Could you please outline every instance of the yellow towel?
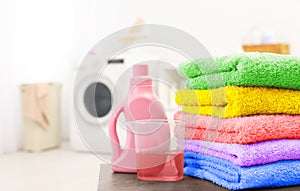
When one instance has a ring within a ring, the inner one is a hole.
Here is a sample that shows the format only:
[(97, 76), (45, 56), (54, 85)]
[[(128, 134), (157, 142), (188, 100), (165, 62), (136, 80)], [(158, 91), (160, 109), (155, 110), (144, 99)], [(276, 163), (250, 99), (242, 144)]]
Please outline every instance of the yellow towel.
[(259, 114), (300, 114), (300, 91), (295, 90), (260, 87), (246, 87), (229, 86), (211, 90), (192, 90), (184, 89), (177, 92), (175, 97), (177, 104), (181, 105), (184, 112), (192, 114), (203, 115), (208, 115), (225, 118)]

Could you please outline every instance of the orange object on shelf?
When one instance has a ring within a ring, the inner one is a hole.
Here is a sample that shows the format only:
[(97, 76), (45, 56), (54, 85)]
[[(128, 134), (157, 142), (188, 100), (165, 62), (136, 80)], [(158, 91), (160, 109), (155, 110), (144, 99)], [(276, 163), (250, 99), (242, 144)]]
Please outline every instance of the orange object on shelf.
[(290, 52), (289, 44), (261, 44), (257, 45), (244, 45), (242, 46), (244, 51), (247, 52), (265, 52), (281, 54), (289, 54)]

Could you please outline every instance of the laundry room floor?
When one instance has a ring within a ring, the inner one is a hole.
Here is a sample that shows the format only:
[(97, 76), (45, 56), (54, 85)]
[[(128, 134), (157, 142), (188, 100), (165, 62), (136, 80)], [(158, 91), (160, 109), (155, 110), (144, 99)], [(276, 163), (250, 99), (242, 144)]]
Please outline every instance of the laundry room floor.
[(97, 191), (100, 165), (105, 163), (92, 154), (76, 152), (72, 151), (67, 144), (63, 144), (62, 148), (42, 152), (40, 153), (33, 153), (19, 152), (10, 154), (0, 155), (0, 190), (5, 191), (41, 191), (39, 190), (48, 191)]

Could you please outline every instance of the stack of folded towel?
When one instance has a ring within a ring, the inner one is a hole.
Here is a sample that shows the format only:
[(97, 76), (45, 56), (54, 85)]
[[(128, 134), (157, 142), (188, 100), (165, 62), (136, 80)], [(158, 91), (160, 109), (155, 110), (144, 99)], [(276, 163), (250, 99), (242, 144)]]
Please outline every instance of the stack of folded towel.
[(300, 184), (300, 79), (300, 59), (292, 56), (266, 53), (245, 53), (241, 54), (216, 58), (215, 63), (216, 67), (209, 67), (206, 58), (179, 66), (179, 73), (188, 78), (187, 89), (179, 90), (176, 94), (176, 102), (181, 105), (183, 111), (175, 114), (175, 119), (185, 120), (186, 125), (185, 158), (184, 174), (212, 181), (219, 185), (232, 190), (251, 188), (288, 186)]

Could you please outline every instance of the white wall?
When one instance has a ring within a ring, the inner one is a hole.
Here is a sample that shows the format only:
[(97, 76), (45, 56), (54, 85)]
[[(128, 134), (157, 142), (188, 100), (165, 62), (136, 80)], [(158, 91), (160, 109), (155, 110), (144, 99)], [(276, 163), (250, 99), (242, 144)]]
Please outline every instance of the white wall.
[(98, 1), (94, 0), (78, 1), (76, 2), (81, 2), (81, 6), (76, 9), (81, 11), (81, 20), (77, 20), (78, 24), (84, 28), (80, 30), (79, 41), (83, 47), (89, 46), (116, 29), (120, 29), (132, 25), (137, 18), (143, 18), (148, 23), (163, 24), (176, 27), (189, 33), (199, 39), (213, 55), (222, 55), (232, 53), (240, 49), (242, 39), (248, 29), (253, 26), (257, 26), (264, 31), (275, 31), (282, 37), (280, 38), (291, 43), (292, 49), (292, 54), (300, 54), (300, 40), (299, 36), (300, 30), (300, 26), (298, 23), (300, 16), (299, 10), (300, 6), (300, 1), (294, 0), (277, 1), (271, 0), (228, 0), (224, 1), (216, 0), (191, 0), (185, 1), (163, 0), (165, 1), (157, 0), (148, 1), (132, 0), (123, 1), (117, 0), (109, 1)]
[[(69, 124), (68, 109), (69, 105), (68, 98), (70, 86), (68, 75), (72, 64), (79, 64), (86, 53), (98, 41), (116, 30), (132, 25), (137, 18), (142, 18), (148, 23), (163, 24), (176, 27), (185, 31), (199, 39), (213, 55), (222, 55), (237, 52), (240, 48), (242, 38), (248, 28), (254, 25), (264, 29), (277, 31), (287, 41), (291, 43), (292, 54), (300, 56), (300, 27), (298, 23), (300, 16), (299, 10), (300, 6), (300, 1), (294, 0), (277, 1), (271, 0), (229, 0), (225, 1), (215, 0), (190, 0), (186, 1), (160, 0), (143, 1), (137, 0), (112, 0), (108, 1), (100, 0), (54, 0), (50, 1), (30, 0), (26, 1), (18, 0), (12, 0), (12, 7), (12, 59), (11, 71), (14, 72), (16, 84), (41, 81), (59, 81), (63, 83), (62, 109), (63, 131), (64, 140), (68, 138)], [(13, 111), (19, 111), (20, 107), (18, 90), (14, 89), (12, 94), (14, 99)], [(13, 124), (20, 130), (20, 112), (16, 112)], [(14, 83), (11, 76), (6, 76), (5, 82)], [(8, 40), (1, 32), (1, 39)], [(4, 62), (9, 63), (7, 57)]]
[(16, 127), (19, 126), (19, 121), (15, 117), (15, 113), (18, 112), (16, 106), (15, 100), (17, 99), (17, 94), (15, 93), (17, 88), (15, 78), (13, 71), (11, 55), (11, 17), (10, 13), (11, 9), (11, 4), (6, 1), (0, 1), (0, 26), (1, 30), (0, 35), (0, 94), (0, 142), (0, 153), (10, 152), (16, 150), (18, 146), (19, 142), (19, 131), (20, 129)]

